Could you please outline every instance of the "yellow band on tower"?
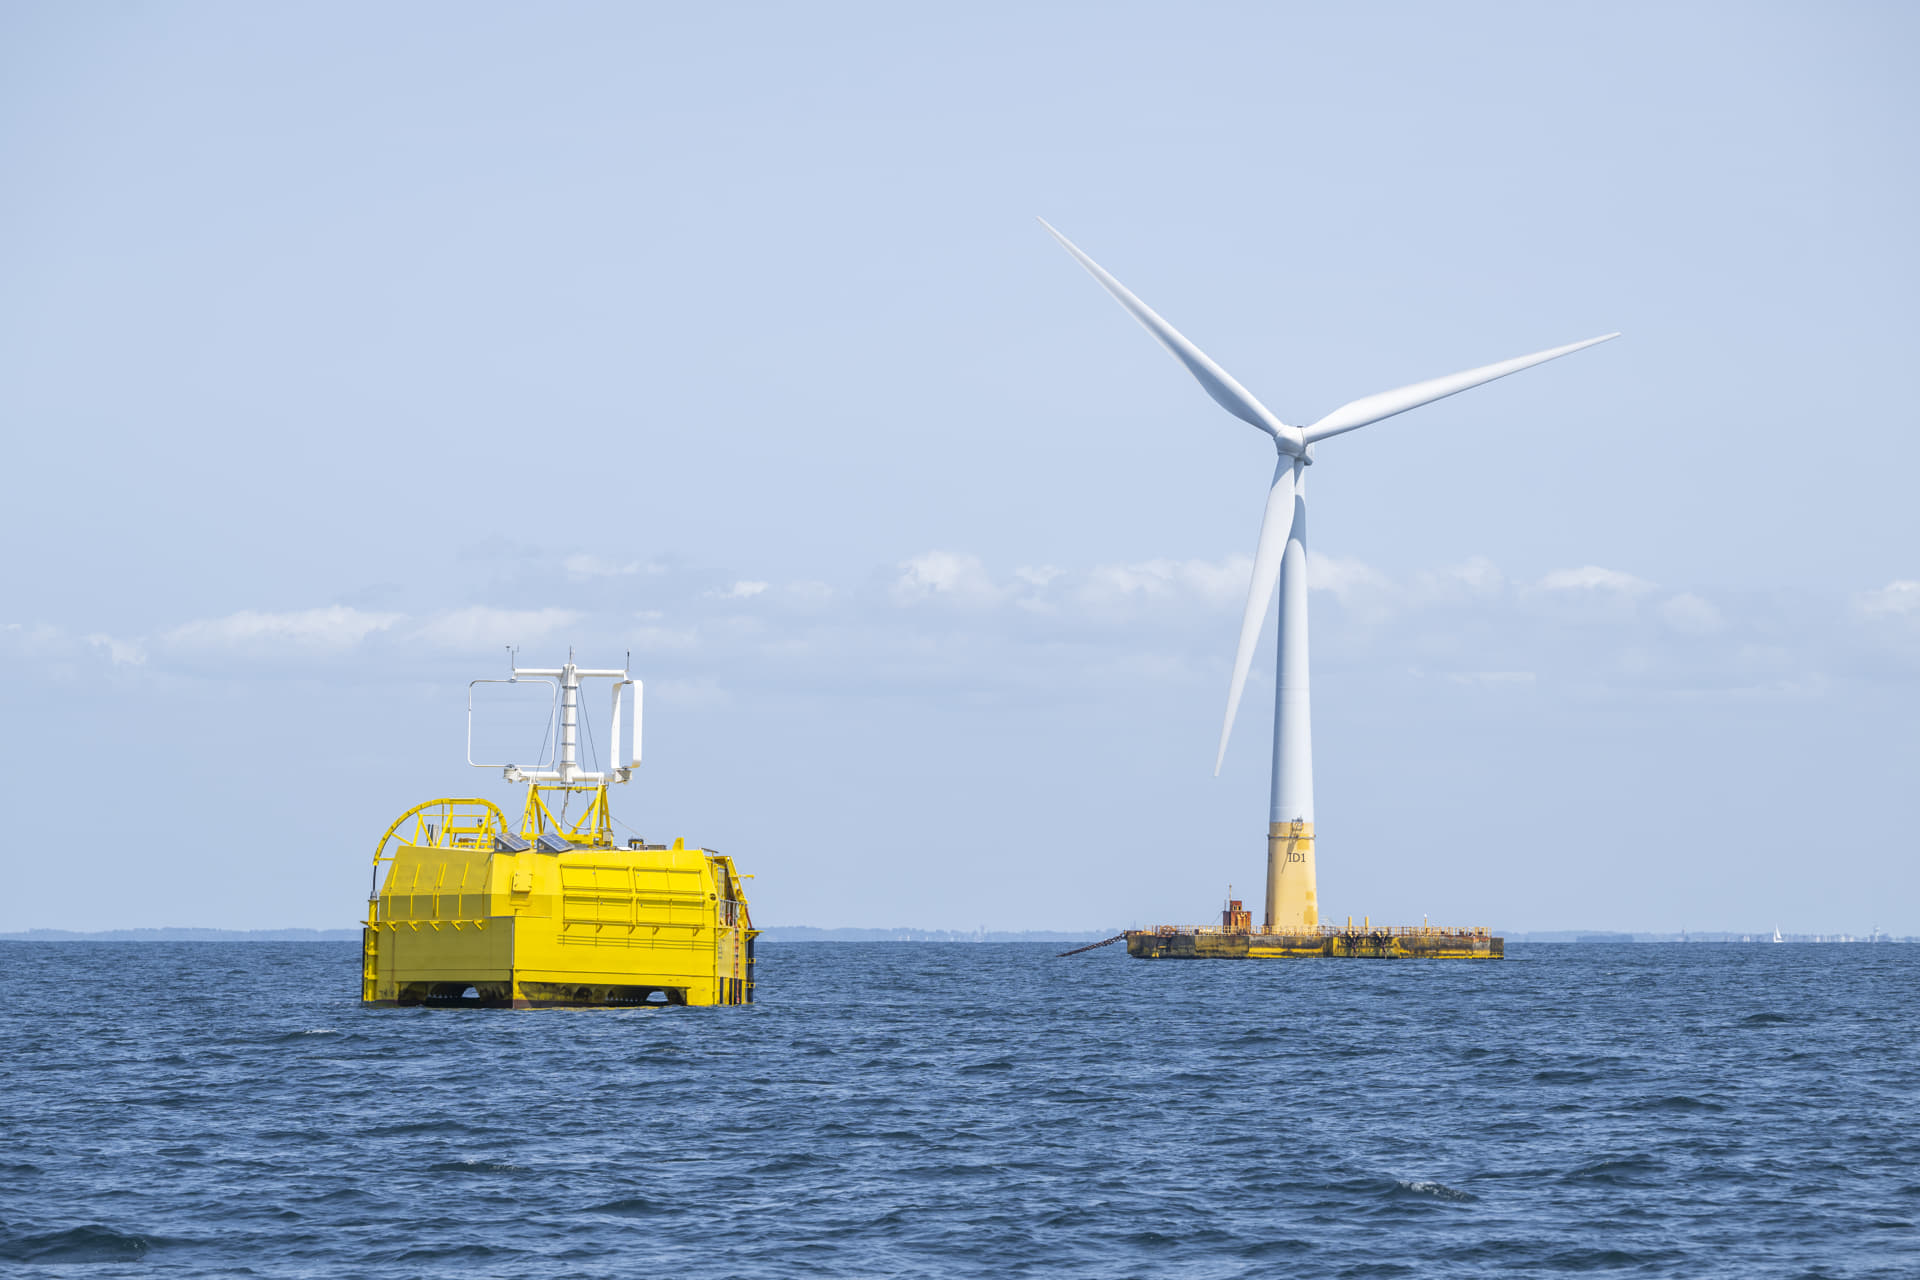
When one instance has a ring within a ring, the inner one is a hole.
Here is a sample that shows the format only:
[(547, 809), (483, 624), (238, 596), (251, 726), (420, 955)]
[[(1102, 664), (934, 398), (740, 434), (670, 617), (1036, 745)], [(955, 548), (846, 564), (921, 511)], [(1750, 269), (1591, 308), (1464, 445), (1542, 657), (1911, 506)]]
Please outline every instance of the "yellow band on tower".
[(1311, 929), (1318, 925), (1313, 825), (1310, 821), (1270, 822), (1268, 836), (1268, 869), (1265, 925), (1270, 930)]

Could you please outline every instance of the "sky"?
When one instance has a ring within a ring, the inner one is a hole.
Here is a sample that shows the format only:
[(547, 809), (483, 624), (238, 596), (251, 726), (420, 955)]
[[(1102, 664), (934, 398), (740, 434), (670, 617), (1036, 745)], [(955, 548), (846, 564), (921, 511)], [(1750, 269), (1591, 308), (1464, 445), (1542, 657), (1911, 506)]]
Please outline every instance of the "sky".
[[(44, 3), (0, 7), (0, 429), (4, 434), (0, 773), (12, 830), (0, 853), (0, 928), (346, 927), (361, 917), (375, 838), (407, 806), (444, 794), (518, 801), (498, 775), (466, 766), (467, 682), (523, 664), (632, 665), (646, 684), (646, 764), (614, 802), (626, 831), (718, 847), (751, 873), (760, 924), (1087, 930), (1213, 919), (1227, 890), (1257, 902), (1264, 873), (1272, 622), (1221, 777), (1211, 772), (1272, 444), (1218, 408), (1042, 231), (1045, 216), (1292, 423), (1361, 395), (1617, 329), (1619, 340), (1319, 445), (1308, 479), (1319, 890), (1325, 916), (1557, 929), (1920, 932), (1920, 438), (1914, 405), (1919, 11), (1900, 5), (296, 5)], [(544, 713), (493, 701), (482, 733), (538, 740)]]

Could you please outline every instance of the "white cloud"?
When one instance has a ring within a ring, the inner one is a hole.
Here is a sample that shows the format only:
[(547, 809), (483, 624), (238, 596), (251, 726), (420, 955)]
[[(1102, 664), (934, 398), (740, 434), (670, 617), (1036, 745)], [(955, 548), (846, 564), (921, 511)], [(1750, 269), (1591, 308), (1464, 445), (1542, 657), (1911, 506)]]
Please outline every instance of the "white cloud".
[(27, 624), (8, 623), (0, 625), (0, 642), (4, 642), (4, 650), (17, 655), (42, 656), (70, 650), (71, 642), (62, 630), (44, 623)]
[(1343, 606), (1353, 606), (1365, 602), (1378, 606), (1399, 593), (1391, 580), (1386, 575), (1357, 559), (1330, 555), (1310, 550), (1308, 554), (1308, 588), (1332, 594)]
[(1882, 588), (1865, 593), (1858, 599), (1861, 612), (1871, 617), (1899, 617), (1920, 616), (1920, 580), (1896, 580)]
[(897, 603), (906, 604), (937, 598), (974, 606), (990, 605), (1000, 599), (1001, 591), (992, 580), (980, 559), (975, 555), (934, 550), (912, 558), (899, 565), (901, 571), (890, 587), (891, 593)]
[(432, 645), (452, 650), (525, 644), (540, 640), (578, 621), (582, 615), (576, 611), (556, 608), (533, 610), (507, 610), (476, 606), (442, 614), (420, 627), (415, 636)]
[(1422, 595), (1452, 597), (1462, 594), (1483, 598), (1501, 594), (1507, 582), (1499, 568), (1488, 557), (1476, 556), (1458, 564), (1420, 573), (1417, 578)]
[(1555, 591), (1605, 591), (1629, 596), (1639, 594), (1652, 589), (1652, 584), (1625, 572), (1589, 565), (1578, 568), (1554, 570), (1544, 576), (1540, 584), (1545, 589)]
[(1691, 594), (1681, 594), (1666, 600), (1658, 610), (1663, 621), (1674, 630), (1689, 635), (1706, 635), (1719, 631), (1724, 624), (1720, 611), (1708, 601)]
[(1053, 581), (1063, 575), (1063, 570), (1050, 566), (1026, 567), (1015, 568), (1014, 575), (1019, 581), (1038, 590), (1043, 590)]
[(1098, 565), (1090, 571), (1078, 594), (1084, 603), (1106, 607), (1147, 600), (1191, 599), (1215, 607), (1244, 602), (1252, 569), (1251, 557), (1236, 554), (1218, 562), (1195, 559), (1181, 560), (1163, 558), (1123, 565)]
[(1482, 556), (1476, 556), (1445, 571), (1450, 576), (1478, 594), (1493, 594), (1502, 589), (1505, 583), (1504, 575), (1490, 559)]
[(401, 614), (365, 612), (351, 607), (338, 605), (301, 611), (271, 613), (243, 610), (224, 617), (191, 621), (166, 632), (164, 639), (170, 646), (190, 650), (234, 650), (282, 647), (318, 651), (340, 651), (356, 646), (372, 634), (389, 629), (404, 618)]
[(633, 561), (621, 564), (588, 553), (578, 553), (568, 556), (563, 562), (563, 569), (569, 577), (576, 580), (659, 572), (658, 567), (642, 561)]
[(142, 666), (148, 658), (144, 646), (137, 641), (123, 641), (102, 633), (95, 633), (84, 637), (87, 643), (105, 652), (113, 665)]
[(1091, 569), (1081, 591), (1082, 597), (1094, 602), (1110, 602), (1136, 597), (1169, 596), (1179, 588), (1180, 562), (1169, 559), (1157, 559), (1128, 565), (1101, 565)]
[(769, 583), (762, 581), (741, 580), (724, 589), (716, 589), (707, 593), (710, 597), (720, 599), (741, 600), (750, 599), (767, 591)]

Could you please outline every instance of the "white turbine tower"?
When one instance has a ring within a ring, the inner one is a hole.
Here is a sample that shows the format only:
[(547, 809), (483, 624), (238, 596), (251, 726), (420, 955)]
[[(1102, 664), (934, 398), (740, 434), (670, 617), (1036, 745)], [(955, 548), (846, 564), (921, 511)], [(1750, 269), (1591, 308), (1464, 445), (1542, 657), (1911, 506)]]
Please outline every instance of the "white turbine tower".
[(1286, 425), (1219, 366), (1043, 219), (1042, 224), (1199, 382), (1208, 395), (1230, 413), (1272, 437), (1279, 456), (1260, 529), (1215, 767), (1219, 773), (1253, 655), (1277, 583), (1280, 588), (1278, 666), (1272, 768), (1265, 923), (1269, 930), (1310, 930), (1318, 925), (1315, 877), (1307, 619), (1305, 470), (1316, 442), (1375, 422), (1618, 336), (1613, 333), (1353, 400), (1305, 427)]

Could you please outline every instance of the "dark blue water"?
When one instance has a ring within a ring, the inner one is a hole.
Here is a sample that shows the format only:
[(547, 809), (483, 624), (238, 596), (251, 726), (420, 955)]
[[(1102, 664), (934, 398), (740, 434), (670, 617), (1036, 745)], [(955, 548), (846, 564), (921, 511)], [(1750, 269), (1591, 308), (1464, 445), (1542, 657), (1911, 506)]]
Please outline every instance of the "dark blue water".
[(1901, 946), (1518, 946), (1505, 964), (1299, 961), (1196, 963), (1130, 961), (1115, 948), (1058, 961), (1044, 945), (774, 944), (763, 948), (761, 1003), (749, 1009), (509, 1012), (363, 1009), (356, 1001), (356, 947), (330, 944), (80, 944), (0, 944), (0, 1270), (78, 1264), (97, 1274), (384, 1276), (1475, 1276), (1479, 1275), (1920, 1276), (1920, 948)]

